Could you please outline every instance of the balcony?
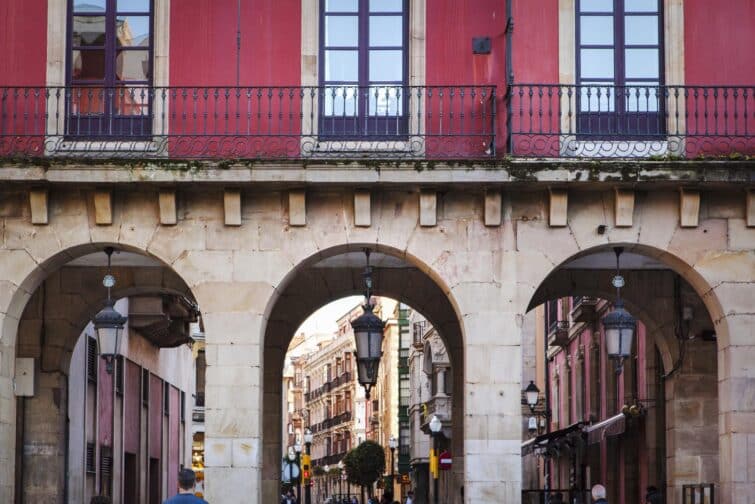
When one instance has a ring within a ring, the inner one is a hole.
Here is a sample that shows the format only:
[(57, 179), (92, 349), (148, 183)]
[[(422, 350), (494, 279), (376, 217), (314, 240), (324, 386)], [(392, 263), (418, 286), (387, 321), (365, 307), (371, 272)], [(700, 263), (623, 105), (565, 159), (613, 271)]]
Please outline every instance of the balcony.
[(568, 320), (557, 321), (557, 322), (551, 326), (548, 335), (548, 343), (549, 347), (567, 347), (569, 340), (569, 329), (570, 325)]
[(395, 159), (488, 159), (495, 156), (496, 134), (496, 86), (375, 86), (366, 88), (353, 86), (317, 87), (79, 87), (0, 87), (0, 158), (69, 157), (80, 158), (305, 160), (338, 158)]
[(578, 296), (574, 296), (572, 304), (571, 317), (574, 322), (591, 322), (595, 320), (597, 311), (598, 299), (593, 297)]
[(507, 148), (513, 156), (559, 158), (647, 158), (690, 159), (726, 156), (736, 158), (755, 154), (755, 108), (755, 86), (649, 86), (640, 84), (631, 86), (538, 84), (515, 84), (508, 90), (506, 116), (508, 128)]

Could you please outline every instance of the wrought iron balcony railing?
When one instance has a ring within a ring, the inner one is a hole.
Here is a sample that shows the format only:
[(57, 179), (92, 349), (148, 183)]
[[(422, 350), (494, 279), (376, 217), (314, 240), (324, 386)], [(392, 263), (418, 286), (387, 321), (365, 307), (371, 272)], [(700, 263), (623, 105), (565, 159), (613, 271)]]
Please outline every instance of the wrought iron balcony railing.
[(739, 155), (748, 156), (755, 155), (755, 86), (665, 86), (636, 84), (624, 86), (615, 86), (596, 83), (581, 85), (542, 84), (517, 84), (510, 87), (507, 97), (507, 148), (514, 156), (547, 157), (581, 157), (614, 158), (670, 157), (689, 158)]
[(378, 158), (383, 159), (478, 159), (494, 157), (496, 140), (496, 86), (435, 86), (409, 87), (380, 85), (369, 87), (343, 86), (319, 87), (0, 87), (0, 157), (46, 157), (63, 156), (111, 158), (244, 159)]

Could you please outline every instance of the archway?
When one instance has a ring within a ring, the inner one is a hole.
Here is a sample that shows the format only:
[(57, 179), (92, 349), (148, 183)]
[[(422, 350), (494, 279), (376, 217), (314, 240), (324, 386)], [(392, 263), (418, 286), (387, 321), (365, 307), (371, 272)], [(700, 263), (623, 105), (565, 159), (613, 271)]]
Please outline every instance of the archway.
[[(566, 419), (574, 420), (575, 396), (588, 395), (590, 400), (589, 386), (603, 387), (604, 399), (608, 398), (621, 419), (621, 405), (635, 402), (643, 416), (642, 420), (626, 419), (640, 426), (640, 431), (626, 434), (627, 440), (596, 441), (593, 431), (601, 421), (609, 422), (605, 407), (598, 418), (578, 415), (576, 419), (585, 423), (588, 442), (599, 442), (602, 453), (582, 450), (591, 457), (600, 459), (597, 464), (591, 463), (588, 484), (609, 482), (609, 493), (617, 503), (643, 497), (646, 486), (663, 486), (669, 502), (681, 502), (682, 485), (699, 485), (698, 495), (710, 493), (702, 485), (721, 485), (718, 430), (718, 382), (722, 372), (711, 355), (722, 337), (717, 300), (700, 275), (678, 258), (666, 252), (643, 245), (623, 244), (622, 275), (627, 280), (622, 294), (628, 309), (640, 322), (636, 351), (631, 370), (634, 376), (620, 375), (623, 383), (611, 382), (612, 375), (605, 372), (606, 362), (600, 317), (610, 309), (610, 302), (615, 296), (611, 284), (615, 269), (614, 247), (622, 243), (589, 248), (561, 262), (538, 286), (529, 303), (529, 309), (548, 301), (556, 303), (553, 313), (558, 315), (559, 327), (550, 329), (552, 342), (541, 346), (541, 351), (548, 349), (547, 359), (562, 372), (554, 381), (552, 370), (545, 379), (550, 387), (550, 409), (566, 407)], [(573, 378), (572, 369), (592, 347), (597, 347), (601, 368), (597, 375), (582, 375), (581, 380), (594, 379), (584, 390), (574, 390), (575, 383), (581, 383), (579, 370)], [(611, 443), (608, 452), (622, 454), (619, 462), (608, 458), (609, 475), (606, 470), (606, 443)], [(581, 322), (589, 320), (586, 330), (595, 336), (580, 343)], [(591, 314), (585, 320), (582, 295), (597, 299), (586, 308)], [(613, 383), (608, 389), (618, 386), (622, 396), (606, 394), (604, 380)], [(556, 430), (566, 428), (563, 419), (558, 419)], [(639, 376), (640, 390), (631, 388)], [(631, 465), (639, 467), (638, 471), (625, 471)], [(567, 400), (560, 396), (558, 390), (569, 394)], [(652, 346), (658, 347), (657, 358)], [(639, 451), (633, 450), (640, 441)]]
[[(191, 290), (177, 273), (162, 260), (136, 246), (102, 241), (69, 247), (39, 262), (19, 258), (16, 264), (17, 282), (8, 288), (2, 325), (0, 353), (9, 365), (3, 365), (0, 396), (4, 397), (2, 425), (3, 435), (3, 463), (12, 468), (10, 488), (2, 488), (3, 495), (25, 495), (29, 498), (50, 499), (63, 502), (67, 495), (68, 483), (66, 467), (68, 456), (67, 436), (68, 384), (72, 352), (83, 331), (94, 315), (104, 306), (105, 290), (102, 284), (106, 260), (103, 251), (106, 246), (113, 246), (117, 252), (112, 263), (116, 286), (113, 292), (114, 299), (144, 296), (165, 296), (183, 299), (194, 309), (197, 304)], [(22, 358), (34, 373), (34, 379), (23, 393), (13, 390), (15, 361)], [(15, 251), (22, 257), (26, 251)]]
[(281, 443), (281, 390), (283, 362), (289, 343), (299, 325), (314, 311), (330, 301), (349, 295), (360, 295), (363, 291), (362, 273), (364, 264), (363, 248), (370, 247), (373, 252), (373, 261), (375, 295), (390, 297), (410, 305), (423, 313), (440, 334), (449, 353), (453, 374), (454, 400), (452, 414), (454, 472), (458, 488), (463, 484), (464, 476), (464, 346), (461, 326), (455, 305), (448, 288), (444, 286), (426, 265), (402, 252), (385, 246), (372, 244), (351, 244), (325, 250), (305, 260), (289, 273), (268, 307), (264, 341), (263, 418), (263, 465), (262, 502), (273, 501), (279, 494)]

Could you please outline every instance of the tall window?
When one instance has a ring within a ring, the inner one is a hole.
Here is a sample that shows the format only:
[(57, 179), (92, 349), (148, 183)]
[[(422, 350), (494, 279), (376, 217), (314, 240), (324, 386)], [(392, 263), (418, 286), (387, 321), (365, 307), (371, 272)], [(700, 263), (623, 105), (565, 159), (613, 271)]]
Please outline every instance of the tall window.
[(67, 77), (69, 86), (66, 103), (68, 108), (67, 131), (68, 135), (105, 136), (144, 136), (150, 134), (150, 87), (152, 76), (152, 22), (153, 0), (69, 0)]
[(388, 137), (406, 135), (407, 127), (404, 112), (407, 96), (407, 38), (408, 31), (407, 0), (322, 0), (321, 5), (320, 45), (320, 74), (321, 92), (320, 135), (346, 138), (363, 136)]
[(664, 132), (660, 86), (663, 82), (662, 75), (662, 24), (660, 0), (577, 0), (577, 75), (579, 110), (577, 129), (580, 134), (647, 135), (660, 134)]

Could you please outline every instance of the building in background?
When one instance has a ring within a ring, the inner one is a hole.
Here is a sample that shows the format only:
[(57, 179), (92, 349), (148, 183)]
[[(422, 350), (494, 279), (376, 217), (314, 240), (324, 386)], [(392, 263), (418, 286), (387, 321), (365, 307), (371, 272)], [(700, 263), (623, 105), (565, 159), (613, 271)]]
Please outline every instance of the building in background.
[[(408, 411), (410, 422), (410, 445), (411, 485), (415, 492), (416, 502), (420, 503), (433, 502), (432, 489), (433, 485), (429, 464), (429, 457), (432, 441), (428, 423), (435, 414), (441, 420), (443, 435), (439, 441), (440, 451), (450, 450), (452, 425), (452, 378), (451, 367), (446, 348), (436, 329), (419, 312), (413, 311), (409, 318), (412, 329), (412, 343), (408, 359), (408, 367), (410, 379), (410, 393)], [(439, 487), (443, 496), (450, 502), (459, 502), (461, 489), (450, 471), (439, 471)]]
[(156, 295), (120, 299), (115, 306), (120, 313), (128, 314), (128, 324), (122, 335), (121, 354), (115, 361), (112, 374), (107, 372), (104, 359), (98, 358), (97, 343), (91, 323), (83, 331), (74, 349), (71, 359), (68, 386), (68, 463), (67, 494), (69, 502), (88, 502), (93, 495), (110, 495), (120, 502), (158, 504), (177, 492), (178, 468), (192, 466), (192, 411), (195, 388), (195, 361), (192, 351), (192, 327), (197, 320), (196, 307), (181, 297)]

